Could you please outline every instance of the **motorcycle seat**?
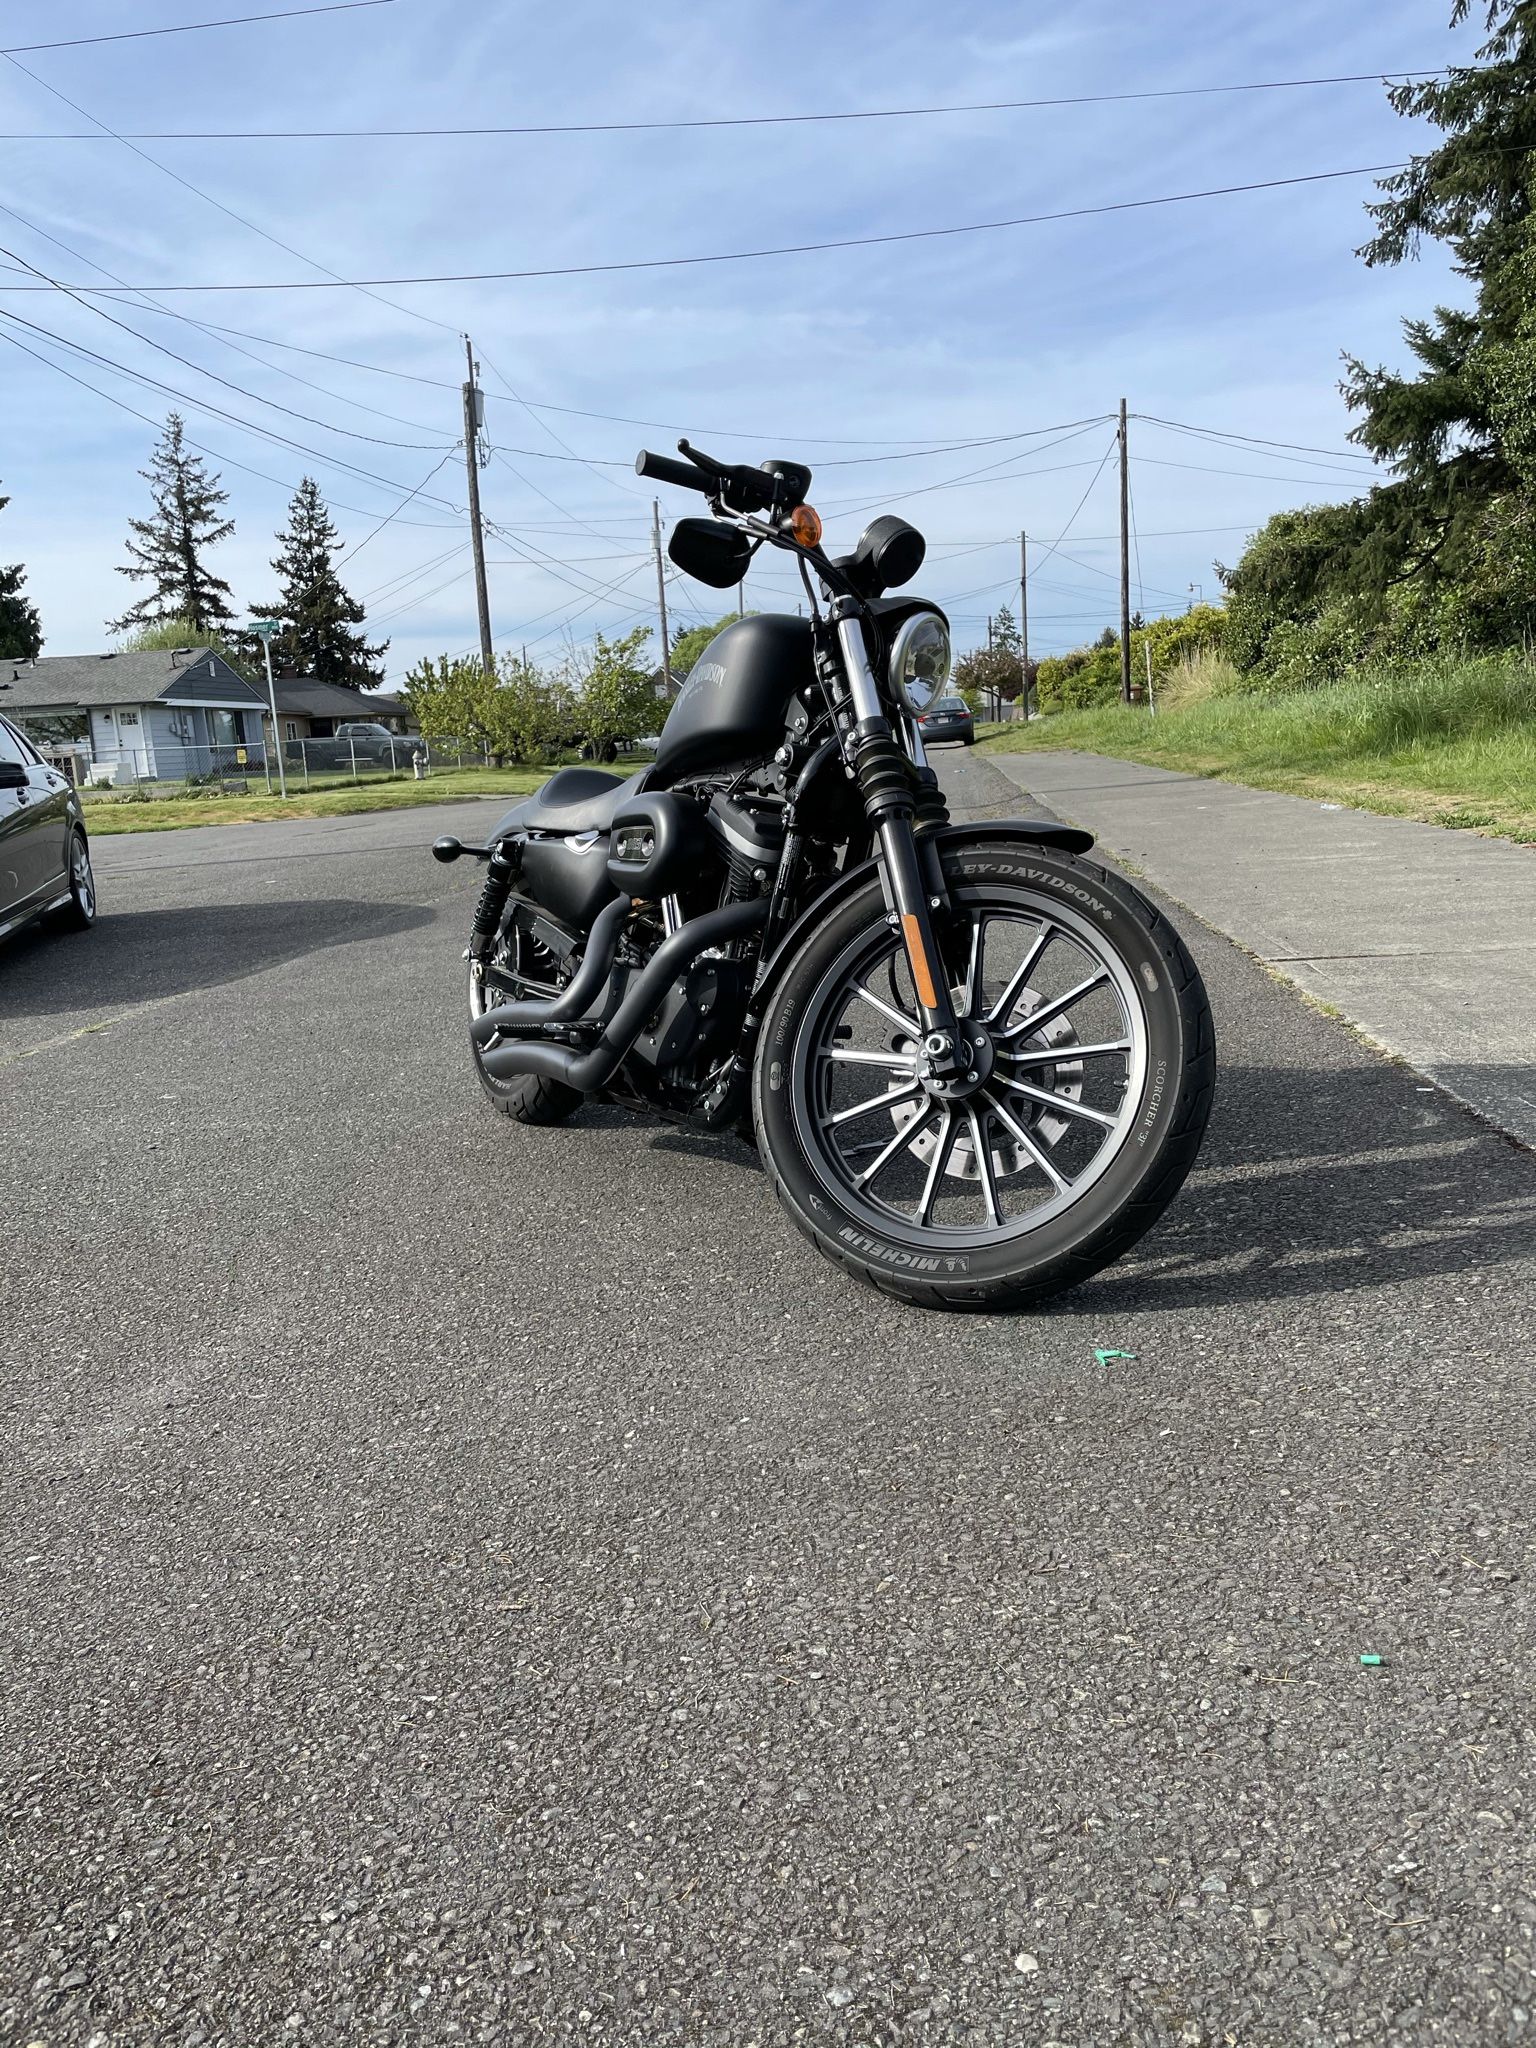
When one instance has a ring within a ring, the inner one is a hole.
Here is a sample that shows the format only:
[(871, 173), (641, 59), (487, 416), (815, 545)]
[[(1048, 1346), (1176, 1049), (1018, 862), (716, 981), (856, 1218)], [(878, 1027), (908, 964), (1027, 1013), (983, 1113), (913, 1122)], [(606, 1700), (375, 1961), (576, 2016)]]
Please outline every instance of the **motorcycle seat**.
[(558, 769), (541, 789), (508, 812), (498, 826), (498, 834), (518, 830), (566, 834), (607, 829), (619, 804), (644, 788), (649, 769), (645, 767), (626, 780), (600, 769), (576, 766)]

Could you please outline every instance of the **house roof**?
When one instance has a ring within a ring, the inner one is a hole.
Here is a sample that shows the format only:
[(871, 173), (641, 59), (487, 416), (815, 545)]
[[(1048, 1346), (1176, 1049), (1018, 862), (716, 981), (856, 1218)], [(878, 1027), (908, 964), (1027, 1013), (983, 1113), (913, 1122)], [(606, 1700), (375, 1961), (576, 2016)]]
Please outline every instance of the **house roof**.
[(0, 709), (7, 712), (42, 707), (99, 707), (181, 702), (259, 704), (264, 700), (221, 656), (204, 647), (177, 654), (167, 650), (146, 650), (109, 654), (43, 657), (31, 663), (0, 659)]
[(274, 686), (279, 713), (342, 720), (369, 720), (401, 715), (404, 707), (400, 698), (378, 691), (364, 691), (347, 686), (328, 683), (312, 677), (276, 678)]

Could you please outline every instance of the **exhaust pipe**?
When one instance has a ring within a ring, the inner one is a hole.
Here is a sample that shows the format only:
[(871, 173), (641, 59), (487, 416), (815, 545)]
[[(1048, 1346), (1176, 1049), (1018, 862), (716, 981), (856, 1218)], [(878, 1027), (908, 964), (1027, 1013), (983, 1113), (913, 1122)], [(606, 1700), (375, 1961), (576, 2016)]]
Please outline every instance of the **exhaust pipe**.
[(484, 1012), (471, 1022), (471, 1038), (481, 1046), (497, 1035), (514, 1035), (523, 1030), (537, 1031), (546, 1025), (577, 1022), (591, 1008), (611, 970), (622, 925), (633, 906), (627, 897), (619, 896), (603, 908), (593, 923), (581, 966), (572, 980), (557, 997), (544, 1001), (511, 1001)]
[[(585, 1095), (607, 1084), (674, 979), (706, 949), (738, 939), (764, 923), (768, 908), (767, 898), (725, 906), (689, 922), (665, 939), (627, 991), (595, 1046), (585, 1051), (542, 1042), (510, 1042), (482, 1052), (482, 1066), (491, 1077), (501, 1081), (528, 1074), (559, 1081)], [(610, 970), (622, 916), (605, 925), (615, 909), (628, 914), (628, 898), (606, 907), (594, 924), (588, 955), (573, 984), (552, 1004), (511, 1004), (483, 1014), (471, 1028), (478, 1043), (497, 1034), (497, 1017), (504, 1017), (513, 1028), (574, 1020), (579, 1012), (570, 1000), (592, 969), (586, 992), (587, 1004)]]

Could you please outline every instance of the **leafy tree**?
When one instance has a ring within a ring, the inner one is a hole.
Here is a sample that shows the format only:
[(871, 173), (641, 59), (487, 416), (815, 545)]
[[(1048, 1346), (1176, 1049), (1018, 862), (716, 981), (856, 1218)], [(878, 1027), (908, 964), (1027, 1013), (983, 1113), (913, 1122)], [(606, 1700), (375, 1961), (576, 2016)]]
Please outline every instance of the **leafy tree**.
[(678, 636), (671, 647), (670, 668), (674, 682), (680, 682), (689, 672), (716, 634), (735, 621), (738, 615), (734, 610), (711, 623), (694, 626)]
[(604, 757), (610, 759), (620, 744), (657, 730), (664, 710), (655, 692), (652, 667), (641, 655), (652, 635), (648, 627), (639, 627), (611, 643), (601, 633), (595, 636), (591, 653), (578, 665), (579, 697), (575, 708), (585, 739)]
[(997, 644), (994, 621), (994, 644), (991, 648), (981, 647), (962, 657), (955, 665), (952, 681), (974, 711), (990, 711), (994, 696), (1011, 702), (1018, 697), (1024, 685), (1024, 672), (1017, 646), (1010, 648)]
[[(26, 572), (21, 564), (0, 567), (0, 658), (28, 660), (36, 659), (43, 643), (39, 614), (33, 604), (21, 594)], [(0, 511), (4, 510), (10, 501), (7, 497), (0, 497)]]
[(273, 665), (290, 674), (311, 676), (320, 681), (366, 689), (377, 688), (383, 681), (382, 657), (389, 642), (371, 646), (357, 629), (365, 618), (364, 608), (347, 594), (337, 574), (334, 558), (338, 534), (314, 480), (305, 476), (291, 500), (287, 527), (277, 535), (281, 551), (270, 563), (280, 580), (281, 596), (269, 609), (269, 615), (283, 620), (283, 631), (273, 640)]
[(143, 478), (150, 483), (154, 509), (150, 520), (130, 520), (129, 564), (119, 566), (118, 573), (152, 586), (110, 629), (120, 633), (169, 621), (187, 621), (196, 640), (234, 621), (230, 586), (207, 568), (204, 554), (234, 531), (234, 522), (219, 516), (227, 497), (199, 457), (185, 445), (182, 416), (172, 411)]
[(454, 659), (444, 656), (420, 661), (407, 675), (400, 691), (427, 740), (457, 739), (482, 749), (491, 747), (495, 723), (494, 696), (497, 684), (478, 657)]

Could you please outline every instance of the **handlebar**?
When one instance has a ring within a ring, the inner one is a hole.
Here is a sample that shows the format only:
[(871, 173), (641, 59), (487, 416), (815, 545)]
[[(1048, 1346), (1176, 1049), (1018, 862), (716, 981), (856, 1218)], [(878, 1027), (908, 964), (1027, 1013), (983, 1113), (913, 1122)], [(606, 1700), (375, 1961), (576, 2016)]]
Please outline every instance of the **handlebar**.
[(685, 440), (678, 443), (682, 453), (691, 459), (683, 463), (642, 450), (636, 461), (637, 474), (670, 483), (720, 500), (731, 511), (749, 514), (773, 509), (779, 482), (773, 473), (750, 465), (728, 465), (694, 448)]
[(642, 450), (636, 459), (635, 468), (638, 475), (709, 495), (717, 488), (716, 479), (692, 464)]

